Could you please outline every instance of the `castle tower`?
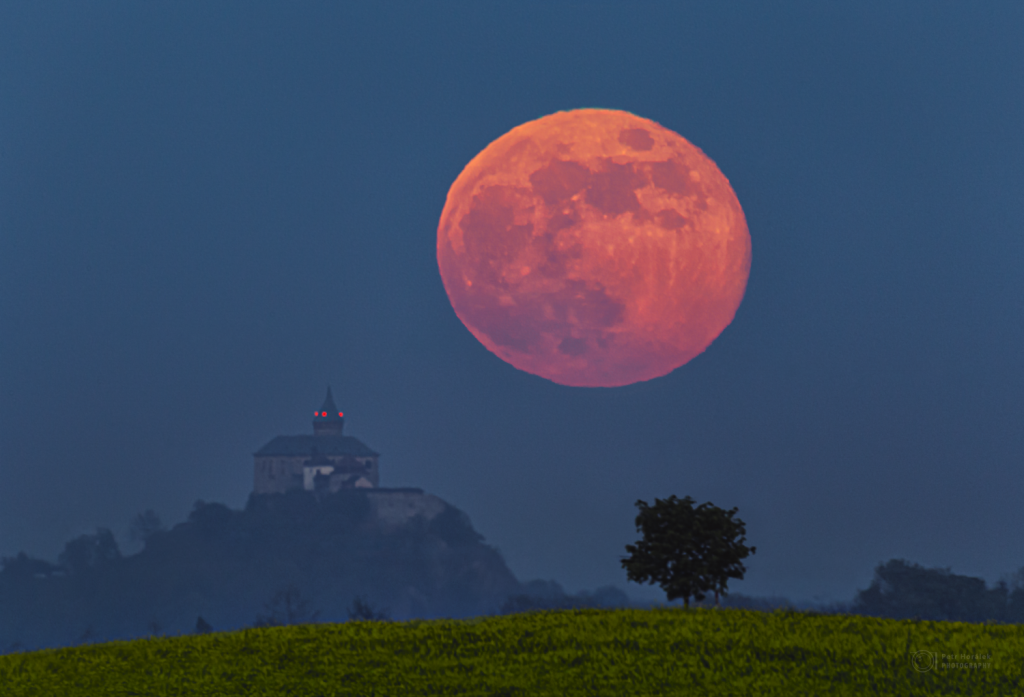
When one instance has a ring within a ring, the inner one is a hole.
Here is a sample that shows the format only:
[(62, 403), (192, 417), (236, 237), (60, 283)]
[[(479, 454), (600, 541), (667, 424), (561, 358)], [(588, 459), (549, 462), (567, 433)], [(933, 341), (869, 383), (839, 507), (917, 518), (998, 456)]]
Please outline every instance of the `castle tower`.
[(330, 492), (351, 488), (373, 489), (379, 486), (378, 454), (356, 438), (343, 435), (344, 415), (336, 406), (329, 386), (322, 407), (315, 412), (312, 435), (277, 436), (254, 454), (254, 494), (282, 493), (292, 489)]
[(315, 412), (315, 417), (313, 421), (314, 435), (319, 436), (342, 436), (344, 424), (343, 412), (339, 411), (334, 402), (330, 386), (328, 386), (326, 397), (319, 411)]

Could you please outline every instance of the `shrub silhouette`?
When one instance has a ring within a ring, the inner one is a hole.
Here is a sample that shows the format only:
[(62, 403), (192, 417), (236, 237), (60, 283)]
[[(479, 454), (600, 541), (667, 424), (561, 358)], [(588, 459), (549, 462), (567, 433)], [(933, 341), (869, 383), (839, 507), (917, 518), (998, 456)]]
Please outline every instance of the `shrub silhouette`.
[(390, 619), (388, 612), (385, 610), (377, 611), (361, 598), (357, 596), (354, 600), (348, 611), (349, 619), (353, 621), (385, 621)]

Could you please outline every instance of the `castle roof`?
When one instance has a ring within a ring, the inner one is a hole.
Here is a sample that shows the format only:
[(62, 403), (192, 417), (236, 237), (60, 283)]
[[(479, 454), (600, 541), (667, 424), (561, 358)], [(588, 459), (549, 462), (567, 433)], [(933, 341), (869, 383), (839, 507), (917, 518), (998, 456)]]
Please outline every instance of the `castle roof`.
[(356, 456), (375, 456), (379, 455), (355, 437), (336, 435), (297, 435), (295, 436), (279, 436), (273, 439), (254, 454), (256, 456), (298, 456), (311, 457), (317, 453), (329, 456), (351, 455)]

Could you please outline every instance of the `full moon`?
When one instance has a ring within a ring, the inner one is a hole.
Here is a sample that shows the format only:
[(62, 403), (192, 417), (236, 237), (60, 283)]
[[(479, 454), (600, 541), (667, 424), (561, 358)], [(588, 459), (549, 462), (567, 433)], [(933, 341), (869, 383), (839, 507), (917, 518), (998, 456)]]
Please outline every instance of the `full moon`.
[(516, 368), (563, 385), (594, 387), (621, 386), (666, 375), (704, 351), (732, 320), (744, 294), (751, 261), (751, 241), (742, 208), (726, 177), (700, 149), (659, 123), (619, 110), (582, 109), (552, 114), (518, 126), (490, 144), (468, 163), (450, 188), (438, 227), (437, 257), (443, 283), (456, 315), (486, 348)]

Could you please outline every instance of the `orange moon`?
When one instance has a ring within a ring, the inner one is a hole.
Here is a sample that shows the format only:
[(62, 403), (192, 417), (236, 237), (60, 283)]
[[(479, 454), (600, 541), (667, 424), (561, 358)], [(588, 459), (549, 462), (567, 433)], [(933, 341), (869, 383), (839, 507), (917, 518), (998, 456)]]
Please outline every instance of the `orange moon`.
[(488, 350), (515, 367), (565, 386), (619, 387), (665, 375), (703, 352), (732, 320), (744, 294), (751, 262), (751, 241), (741, 206), (727, 179), (709, 157), (678, 134), (650, 120), (619, 110), (583, 109), (552, 114), (518, 126), (490, 144), (468, 163), (450, 188), (438, 227), (437, 257), (443, 283), (457, 317)]

